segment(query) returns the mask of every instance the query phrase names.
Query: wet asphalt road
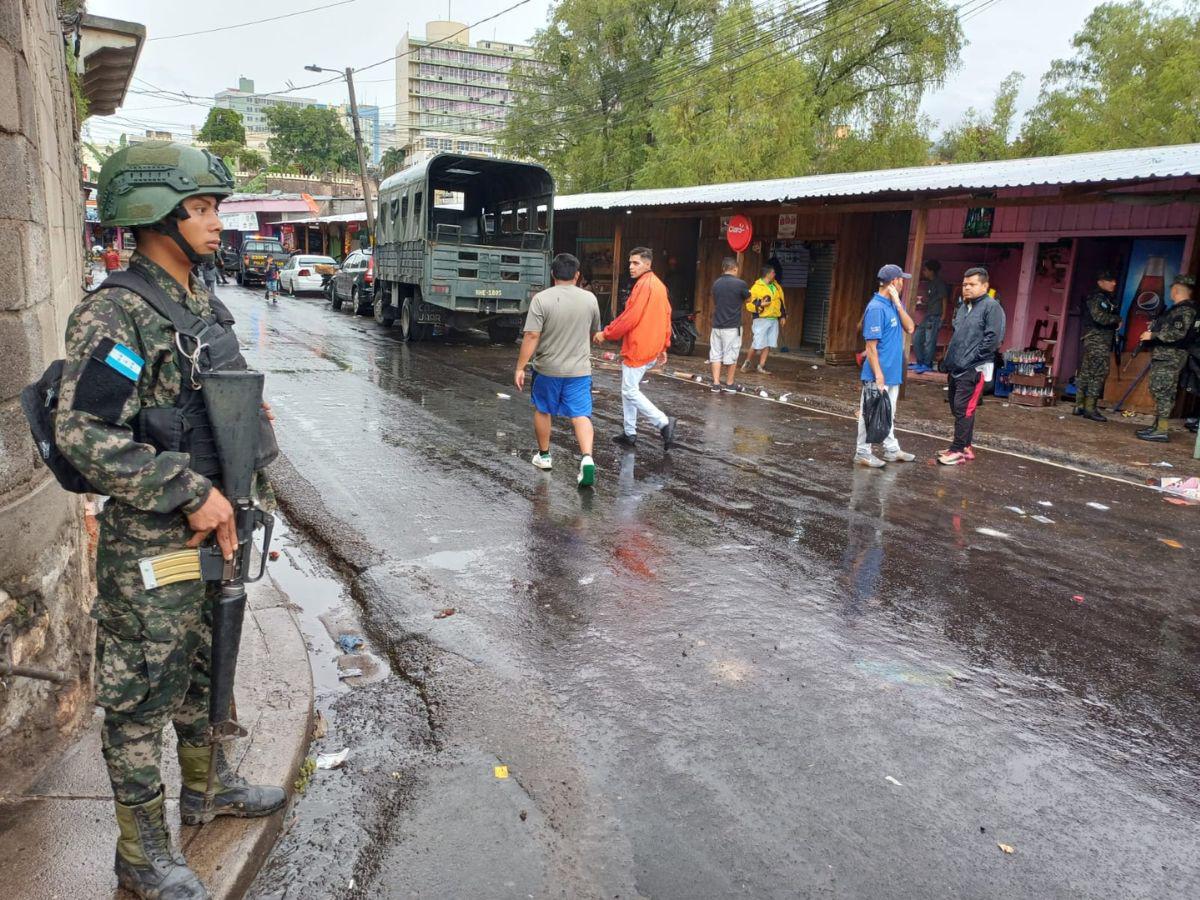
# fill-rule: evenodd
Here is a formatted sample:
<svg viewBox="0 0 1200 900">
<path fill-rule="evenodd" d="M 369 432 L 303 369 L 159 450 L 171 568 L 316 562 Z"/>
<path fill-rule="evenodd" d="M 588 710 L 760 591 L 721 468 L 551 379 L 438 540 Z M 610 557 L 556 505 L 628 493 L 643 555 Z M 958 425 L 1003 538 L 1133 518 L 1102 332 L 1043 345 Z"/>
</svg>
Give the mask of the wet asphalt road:
<svg viewBox="0 0 1200 900">
<path fill-rule="evenodd" d="M 363 771 L 341 770 L 337 787 L 309 797 L 256 890 L 259 896 L 480 897 L 1192 898 L 1200 895 L 1200 609 L 1197 584 L 1198 509 L 1171 507 L 1150 491 L 996 454 L 953 470 L 931 464 L 933 439 L 901 437 L 920 461 L 875 472 L 851 467 L 852 422 L 659 377 L 647 380 L 647 393 L 681 421 L 681 446 L 668 455 L 647 431 L 636 454 L 609 449 L 620 420 L 619 379 L 610 368 L 596 372 L 597 490 L 579 493 L 568 431 L 556 428 L 554 473 L 533 470 L 529 405 L 510 383 L 517 347 L 489 346 L 482 336 L 408 346 L 370 320 L 332 311 L 316 296 L 265 305 L 260 294 L 222 287 L 252 365 L 266 371 L 285 463 L 280 495 L 350 573 L 367 634 L 399 675 L 342 698 L 343 740 L 362 743 Z M 390 768 L 396 787 L 369 790 Z"/>
</svg>

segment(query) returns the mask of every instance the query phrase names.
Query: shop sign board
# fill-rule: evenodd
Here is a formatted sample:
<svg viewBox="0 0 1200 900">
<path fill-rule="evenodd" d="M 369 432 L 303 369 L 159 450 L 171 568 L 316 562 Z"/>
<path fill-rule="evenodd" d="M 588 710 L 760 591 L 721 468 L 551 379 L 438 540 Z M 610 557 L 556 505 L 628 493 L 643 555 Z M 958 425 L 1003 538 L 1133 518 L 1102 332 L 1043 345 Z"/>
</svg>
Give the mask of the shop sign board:
<svg viewBox="0 0 1200 900">
<path fill-rule="evenodd" d="M 798 215 L 792 212 L 792 214 L 779 214 L 777 237 L 780 239 L 790 239 L 795 237 L 798 221 Z"/>
<path fill-rule="evenodd" d="M 751 222 L 746 216 L 739 214 L 730 217 L 725 232 L 727 243 L 734 252 L 744 252 L 751 244 L 753 237 L 753 230 Z"/>
<path fill-rule="evenodd" d="M 219 215 L 222 221 L 222 229 L 241 232 L 259 232 L 259 224 L 256 212 L 220 212 Z"/>
</svg>

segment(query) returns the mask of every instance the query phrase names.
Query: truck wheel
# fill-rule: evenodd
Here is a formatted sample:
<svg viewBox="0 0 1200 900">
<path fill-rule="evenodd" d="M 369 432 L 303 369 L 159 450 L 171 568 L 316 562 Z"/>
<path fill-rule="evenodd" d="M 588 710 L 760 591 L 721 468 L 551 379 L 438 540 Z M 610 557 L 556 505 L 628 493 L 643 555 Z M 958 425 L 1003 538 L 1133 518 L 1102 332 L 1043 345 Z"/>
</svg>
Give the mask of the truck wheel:
<svg viewBox="0 0 1200 900">
<path fill-rule="evenodd" d="M 396 312 L 395 308 L 386 302 L 386 298 L 381 291 L 376 294 L 373 307 L 373 313 L 375 321 L 380 325 L 384 327 L 390 327 L 394 324 L 396 316 Z"/>
<path fill-rule="evenodd" d="M 415 309 L 418 301 L 412 297 L 404 297 L 399 317 L 402 340 L 406 342 L 419 342 L 427 340 L 430 336 L 432 328 L 427 324 L 422 324 L 415 321 Z"/>
<path fill-rule="evenodd" d="M 508 344 L 514 343 L 521 333 L 519 327 L 508 325 L 502 325 L 494 323 L 489 323 L 487 329 L 490 340 L 495 343 Z"/>
</svg>

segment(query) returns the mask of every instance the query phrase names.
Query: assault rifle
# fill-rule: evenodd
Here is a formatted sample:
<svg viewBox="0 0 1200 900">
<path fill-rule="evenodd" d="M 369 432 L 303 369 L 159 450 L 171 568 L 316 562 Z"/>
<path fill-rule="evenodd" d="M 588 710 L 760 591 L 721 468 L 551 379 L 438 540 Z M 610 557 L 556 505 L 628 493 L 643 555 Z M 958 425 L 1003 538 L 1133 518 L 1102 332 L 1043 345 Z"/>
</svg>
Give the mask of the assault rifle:
<svg viewBox="0 0 1200 900">
<path fill-rule="evenodd" d="M 220 582 L 220 591 L 213 603 L 210 675 L 209 740 L 214 746 L 210 761 L 204 811 L 211 811 L 216 783 L 216 745 L 248 734 L 236 720 L 234 709 L 234 685 L 239 645 L 247 598 L 245 586 L 264 577 L 275 517 L 259 508 L 254 492 L 255 463 L 260 451 L 260 411 L 262 407 L 264 374 L 241 370 L 202 374 L 202 391 L 220 460 L 223 491 L 234 509 L 237 548 L 231 560 L 226 561 L 215 542 L 199 548 L 161 555 L 139 562 L 147 589 L 188 579 Z M 252 533 L 260 524 L 265 529 L 258 571 L 251 576 L 253 548 Z"/>
</svg>

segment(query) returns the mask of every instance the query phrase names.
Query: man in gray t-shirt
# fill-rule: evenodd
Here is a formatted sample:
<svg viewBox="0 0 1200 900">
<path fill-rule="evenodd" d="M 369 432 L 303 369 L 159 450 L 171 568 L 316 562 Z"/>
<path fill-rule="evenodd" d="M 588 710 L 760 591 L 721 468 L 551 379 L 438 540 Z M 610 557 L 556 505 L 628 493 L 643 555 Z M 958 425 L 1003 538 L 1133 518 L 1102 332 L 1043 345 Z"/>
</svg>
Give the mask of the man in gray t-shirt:
<svg viewBox="0 0 1200 900">
<path fill-rule="evenodd" d="M 552 417 L 556 415 L 571 418 L 582 456 L 577 482 L 580 487 L 589 487 L 594 483 L 595 465 L 591 455 L 593 443 L 591 384 L 591 346 L 593 335 L 601 330 L 600 312 L 595 295 L 577 286 L 579 262 L 572 254 L 558 254 L 551 263 L 554 285 L 533 296 L 524 327 L 524 335 L 513 381 L 519 390 L 524 390 L 527 365 L 532 361 L 531 403 L 534 407 L 534 428 L 539 448 L 531 460 L 534 466 L 545 471 L 552 468 L 549 445 Z"/>
</svg>

